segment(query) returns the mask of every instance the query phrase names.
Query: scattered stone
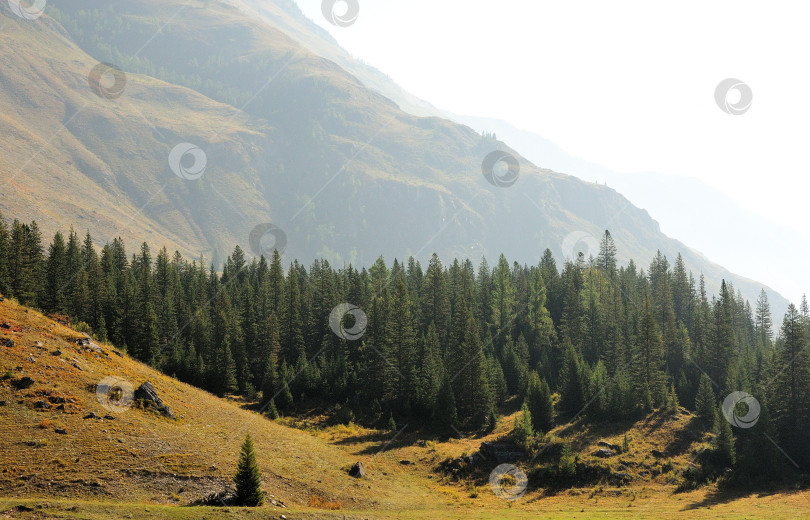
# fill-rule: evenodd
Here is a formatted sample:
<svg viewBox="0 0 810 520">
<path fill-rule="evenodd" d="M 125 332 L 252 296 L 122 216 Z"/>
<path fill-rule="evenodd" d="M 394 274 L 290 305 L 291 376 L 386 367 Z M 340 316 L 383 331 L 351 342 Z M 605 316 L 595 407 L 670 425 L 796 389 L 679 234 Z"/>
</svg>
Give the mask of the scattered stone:
<svg viewBox="0 0 810 520">
<path fill-rule="evenodd" d="M 40 400 L 42 401 L 36 401 L 34 404 L 34 408 L 37 409 L 44 410 L 48 410 L 52 408 L 51 404 L 46 401 Z"/>
<path fill-rule="evenodd" d="M 2 345 L 8 348 L 12 348 L 15 346 L 15 342 L 12 339 L 8 338 L 1 338 L 0 341 L 0 345 Z"/>
<path fill-rule="evenodd" d="M 613 457 L 615 454 L 613 450 L 605 448 L 601 448 L 603 449 L 600 449 L 595 452 L 595 456 L 599 457 L 600 458 L 604 458 Z"/>
<path fill-rule="evenodd" d="M 159 397 L 153 385 L 147 381 L 142 384 L 134 393 L 134 398 L 140 401 L 147 406 L 155 408 L 161 414 L 172 419 L 176 419 L 176 418 L 170 407 L 167 406 Z"/>
<path fill-rule="evenodd" d="M 651 452 L 654 457 L 659 458 L 664 458 L 665 456 L 665 455 L 662 451 L 655 449 Z"/>
<path fill-rule="evenodd" d="M 32 386 L 35 382 L 30 376 L 25 376 L 21 378 L 14 381 L 12 385 L 19 390 L 26 389 Z"/>
<path fill-rule="evenodd" d="M 349 475 L 354 478 L 362 478 L 366 476 L 366 472 L 363 463 L 358 461 L 359 462 L 355 463 L 349 471 Z"/>
<path fill-rule="evenodd" d="M 6 329 L 10 329 L 11 328 L 11 324 L 8 322 L 2 322 L 4 323 L 0 324 L 0 328 Z"/>
<path fill-rule="evenodd" d="M 123 354 L 117 350 L 113 350 L 113 353 L 120 357 L 123 357 Z"/>
<path fill-rule="evenodd" d="M 63 428 L 55 428 L 55 432 L 58 434 L 66 435 L 67 433 L 67 429 Z"/>
<path fill-rule="evenodd" d="M 27 361 L 31 363 L 35 363 L 36 361 L 36 360 L 33 356 L 29 356 L 27 359 Z"/>
<path fill-rule="evenodd" d="M 82 368 L 78 365 L 79 364 L 75 362 L 71 364 L 73 365 L 72 366 L 77 369 L 77 370 L 82 371 Z"/>
<path fill-rule="evenodd" d="M 414 463 L 408 460 L 401 460 L 400 463 L 402 465 L 411 465 Z"/>
<path fill-rule="evenodd" d="M 105 421 L 106 420 L 114 420 L 115 418 L 115 417 L 109 414 L 108 414 L 104 416 Z"/>
<path fill-rule="evenodd" d="M 62 351 L 57 349 L 58 350 L 56 350 L 50 353 L 54 356 L 60 356 L 62 355 Z"/>
<path fill-rule="evenodd" d="M 98 415 L 93 411 L 90 412 L 90 413 L 85 416 L 84 415 L 84 419 L 97 419 L 98 417 Z"/>
</svg>

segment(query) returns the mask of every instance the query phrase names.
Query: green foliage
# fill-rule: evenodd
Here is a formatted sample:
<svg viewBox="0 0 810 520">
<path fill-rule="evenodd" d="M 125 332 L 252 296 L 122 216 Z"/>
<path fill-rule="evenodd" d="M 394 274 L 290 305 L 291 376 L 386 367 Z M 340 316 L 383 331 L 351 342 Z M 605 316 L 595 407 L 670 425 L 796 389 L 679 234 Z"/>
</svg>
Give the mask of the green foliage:
<svg viewBox="0 0 810 520">
<path fill-rule="evenodd" d="M 533 430 L 539 433 L 543 432 L 547 433 L 552 429 L 554 422 L 554 416 L 553 403 L 550 389 L 545 379 L 541 380 L 537 373 L 533 372 L 530 377 L 525 404 L 531 413 Z"/>
<path fill-rule="evenodd" d="M 697 416 L 706 424 L 706 429 L 710 430 L 714 428 L 716 416 L 716 408 L 717 404 L 715 395 L 711 381 L 707 375 L 703 374 L 700 379 L 697 395 L 695 401 L 695 409 Z"/>
<path fill-rule="evenodd" d="M 735 439 L 730 424 L 723 415 L 721 410 L 718 410 L 716 415 L 715 424 L 714 458 L 719 465 L 726 467 L 733 467 L 736 462 L 736 454 Z"/>
<path fill-rule="evenodd" d="M 153 259 L 148 243 L 129 257 L 121 239 L 115 239 L 97 252 L 90 236 L 56 234 L 44 256 L 37 225 L 14 221 L 10 226 L 0 216 L 0 286 L 7 296 L 49 311 L 67 314 L 78 327 L 181 379 L 219 394 L 237 393 L 252 401 L 260 390 L 270 418 L 295 411 L 296 405 L 337 409 L 336 421 L 380 425 L 395 416 L 443 434 L 496 427 L 498 406 L 515 397 L 526 406 L 515 428 L 522 439 L 551 431 L 557 414 L 593 421 L 627 418 L 656 407 L 675 415 L 682 400 L 694 401 L 696 413 L 717 436 L 712 461 L 734 466 L 742 476 L 755 474 L 758 454 L 770 453 L 773 438 L 799 462 L 810 462 L 810 359 L 806 347 L 810 330 L 810 305 L 790 308 L 778 339 L 770 338 L 768 300 L 761 297 L 755 313 L 727 282 L 711 303 L 702 278 L 699 287 L 678 258 L 673 272 L 665 256 L 658 254 L 646 274 L 631 262 L 625 267 L 616 265 L 609 235 L 605 234 L 597 263 L 567 262 L 561 274 L 548 250 L 537 267 L 511 265 L 502 256 L 493 270 L 484 259 L 476 270 L 470 261 L 455 260 L 447 269 L 434 254 L 424 275 L 416 258 L 388 266 L 381 257 L 369 269 L 333 268 L 320 259 L 308 269 L 294 260 L 285 274 L 279 254 L 250 261 L 238 246 L 224 261 L 221 274 L 201 260 L 191 262 L 162 248 Z M 708 375 L 717 378 L 720 395 L 728 388 L 765 387 L 756 397 L 769 405 L 756 429 L 733 432 L 716 418 L 717 396 Z M 361 340 L 339 338 L 329 327 L 329 314 L 338 302 L 353 302 L 367 314 L 368 323 Z M 560 395 L 556 411 L 551 393 Z"/>
<path fill-rule="evenodd" d="M 565 479 L 573 479 L 576 475 L 576 460 L 574 456 L 570 442 L 566 442 L 563 446 L 557 466 L 559 476 Z"/>
<path fill-rule="evenodd" d="M 524 446 L 527 444 L 528 439 L 534 436 L 534 430 L 532 424 L 532 415 L 526 403 L 524 403 L 522 407 L 521 411 L 515 419 L 514 428 L 514 434 L 518 443 Z"/>
<path fill-rule="evenodd" d="M 234 478 L 234 482 L 236 487 L 236 494 L 235 501 L 239 506 L 256 507 L 263 505 L 265 496 L 261 489 L 261 475 L 256 458 L 253 442 L 249 434 L 245 440 L 242 446 L 236 474 Z"/>
</svg>

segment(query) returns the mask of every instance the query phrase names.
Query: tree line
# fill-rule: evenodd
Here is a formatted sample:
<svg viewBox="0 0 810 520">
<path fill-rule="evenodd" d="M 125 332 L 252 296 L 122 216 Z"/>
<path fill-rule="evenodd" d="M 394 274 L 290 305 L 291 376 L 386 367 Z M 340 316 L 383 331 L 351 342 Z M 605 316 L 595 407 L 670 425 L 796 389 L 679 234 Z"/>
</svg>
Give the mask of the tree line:
<svg viewBox="0 0 810 520">
<path fill-rule="evenodd" d="M 90 236 L 56 233 L 46 251 L 37 223 L 7 222 L 0 215 L 0 291 L 44 312 L 69 316 L 75 324 L 166 373 L 219 395 L 236 394 L 262 401 L 271 416 L 318 408 L 332 411 L 337 420 L 379 424 L 403 422 L 446 433 L 494 427 L 498 409 L 510 403 L 525 404 L 534 432 L 548 432 L 554 425 L 583 416 L 591 420 L 627 419 L 680 404 L 694 410 L 724 445 L 721 462 L 745 475 L 763 474 L 780 460 L 775 443 L 798 465 L 810 463 L 810 358 L 810 311 L 806 302 L 790 306 L 780 329 L 776 332 L 764 289 L 753 307 L 725 280 L 718 295 L 708 296 L 704 278 L 688 272 L 680 254 L 672 265 L 660 251 L 645 271 L 632 262 L 618 266 L 616 247 L 608 230 L 602 235 L 598 257 L 564 262 L 560 269 L 549 249 L 533 267 L 509 262 L 502 254 L 495 265 L 456 259 L 446 266 L 435 253 L 425 268 L 413 258 L 388 264 L 381 258 L 369 267 L 332 267 L 327 260 L 316 260 L 307 268 L 294 260 L 285 268 L 279 255 L 249 259 L 238 245 L 219 272 L 199 259 L 190 261 L 163 248 L 154 255 L 146 242 L 130 257 L 120 237 L 98 249 Z M 761 409 L 755 427 L 734 427 L 720 412 L 720 405 L 731 392 L 749 392 Z M 348 302 L 360 310 L 339 317 L 339 328 L 329 322 L 335 308 Z M 746 415 L 745 405 L 732 412 Z"/>
</svg>

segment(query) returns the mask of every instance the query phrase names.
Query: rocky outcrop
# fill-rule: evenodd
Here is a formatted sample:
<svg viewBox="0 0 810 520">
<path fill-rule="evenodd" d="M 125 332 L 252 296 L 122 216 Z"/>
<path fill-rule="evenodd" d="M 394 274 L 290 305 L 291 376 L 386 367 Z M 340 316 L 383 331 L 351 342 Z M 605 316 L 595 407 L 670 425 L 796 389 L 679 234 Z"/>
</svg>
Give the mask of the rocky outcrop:
<svg viewBox="0 0 810 520">
<path fill-rule="evenodd" d="M 497 462 L 498 464 L 513 462 L 523 458 L 527 455 L 521 448 L 514 444 L 510 443 L 505 443 L 483 442 L 479 451 L 482 457 L 488 460 Z"/>
<path fill-rule="evenodd" d="M 139 401 L 146 408 L 151 408 L 163 415 L 172 419 L 176 419 L 176 418 L 170 407 L 163 402 L 158 395 L 153 385 L 147 381 L 142 384 L 134 393 L 134 398 Z"/>
</svg>

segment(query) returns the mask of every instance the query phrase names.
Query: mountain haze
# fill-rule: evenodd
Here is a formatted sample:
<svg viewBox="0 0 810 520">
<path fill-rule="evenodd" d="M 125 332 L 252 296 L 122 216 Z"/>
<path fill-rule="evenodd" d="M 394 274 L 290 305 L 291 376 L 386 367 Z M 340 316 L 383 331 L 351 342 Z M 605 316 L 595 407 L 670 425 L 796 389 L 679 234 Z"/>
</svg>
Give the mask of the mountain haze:
<svg viewBox="0 0 810 520">
<path fill-rule="evenodd" d="M 51 3 L 42 18 L 28 22 L 15 17 L 5 4 L 0 5 L 0 85 L 0 124 L 7 138 L 0 146 L 0 169 L 3 186 L 0 209 L 9 216 L 38 220 L 47 234 L 72 225 L 101 241 L 120 235 L 130 244 L 146 241 L 219 262 L 235 243 L 250 251 L 250 233 L 258 224 L 273 223 L 287 234 L 286 258 L 307 261 L 319 255 L 334 263 L 370 264 L 377 256 L 426 258 L 435 250 L 442 258 L 495 256 L 502 252 L 520 263 L 536 263 L 545 247 L 562 259 L 610 228 L 623 260 L 635 259 L 643 268 L 659 249 L 673 262 L 680 251 L 689 269 L 705 274 L 711 293 L 725 277 L 752 303 L 763 285 L 731 273 L 663 233 L 656 222 L 615 190 L 535 166 L 504 144 L 443 118 L 415 116 L 436 110 L 403 91 L 375 69 L 352 59 L 289 2 L 137 0 L 125 3 L 79 0 Z M 514 154 L 520 163 L 520 178 L 512 188 L 494 188 L 481 175 L 481 160 L 496 148 Z M 201 147 L 208 161 L 204 174 L 198 180 L 183 180 L 172 172 L 167 159 L 175 146 L 185 142 Z M 111 62 L 126 71 L 126 87 L 117 99 L 100 98 L 88 84 L 88 74 L 100 62 Z M 768 289 L 775 315 L 782 312 L 787 302 Z M 572 245 L 572 232 L 585 239 Z"/>
</svg>

